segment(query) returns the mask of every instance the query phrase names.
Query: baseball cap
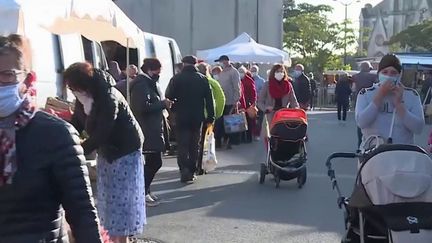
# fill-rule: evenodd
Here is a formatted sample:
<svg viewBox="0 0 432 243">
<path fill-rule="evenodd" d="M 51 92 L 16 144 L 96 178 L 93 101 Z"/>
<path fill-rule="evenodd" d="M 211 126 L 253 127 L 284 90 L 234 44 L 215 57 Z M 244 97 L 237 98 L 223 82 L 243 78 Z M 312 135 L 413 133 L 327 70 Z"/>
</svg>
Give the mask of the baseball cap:
<svg viewBox="0 0 432 243">
<path fill-rule="evenodd" d="M 194 56 L 191 55 L 183 57 L 182 62 L 183 63 L 195 65 L 197 62 L 197 58 Z"/>
<path fill-rule="evenodd" d="M 223 55 L 219 57 L 220 58 L 214 61 L 216 62 L 225 61 L 229 61 L 229 57 L 227 55 Z"/>
</svg>

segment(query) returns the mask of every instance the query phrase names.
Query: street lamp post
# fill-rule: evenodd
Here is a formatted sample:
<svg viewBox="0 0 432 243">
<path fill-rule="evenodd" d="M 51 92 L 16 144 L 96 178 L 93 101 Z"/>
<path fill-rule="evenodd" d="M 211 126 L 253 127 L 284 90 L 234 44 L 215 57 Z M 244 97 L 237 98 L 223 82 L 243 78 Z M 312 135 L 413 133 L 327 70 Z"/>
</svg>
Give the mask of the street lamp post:
<svg viewBox="0 0 432 243">
<path fill-rule="evenodd" d="M 354 0 L 350 2 L 344 2 L 340 0 L 334 0 L 332 1 L 338 2 L 344 6 L 345 10 L 344 27 L 344 62 L 343 62 L 345 66 L 347 63 L 347 30 L 348 12 L 348 6 L 356 2 L 360 2 L 362 0 Z"/>
</svg>

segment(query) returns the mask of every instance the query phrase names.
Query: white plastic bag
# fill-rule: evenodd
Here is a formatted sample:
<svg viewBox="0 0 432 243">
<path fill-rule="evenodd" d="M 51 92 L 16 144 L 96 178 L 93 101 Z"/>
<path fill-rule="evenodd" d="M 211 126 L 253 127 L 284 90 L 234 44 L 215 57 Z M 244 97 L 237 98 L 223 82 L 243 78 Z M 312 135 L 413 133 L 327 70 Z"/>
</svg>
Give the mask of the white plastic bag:
<svg viewBox="0 0 432 243">
<path fill-rule="evenodd" d="M 204 142 L 203 157 L 202 165 L 202 169 L 207 172 L 212 171 L 216 168 L 217 164 L 216 154 L 215 141 L 213 130 L 213 126 L 211 126 L 207 128 L 207 129 Z"/>
</svg>

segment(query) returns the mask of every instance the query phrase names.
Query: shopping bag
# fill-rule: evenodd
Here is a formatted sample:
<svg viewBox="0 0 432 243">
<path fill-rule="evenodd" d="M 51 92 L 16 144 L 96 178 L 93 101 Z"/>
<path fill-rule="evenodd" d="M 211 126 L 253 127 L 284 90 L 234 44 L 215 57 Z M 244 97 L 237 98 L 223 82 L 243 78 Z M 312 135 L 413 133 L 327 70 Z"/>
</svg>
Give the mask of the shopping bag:
<svg viewBox="0 0 432 243">
<path fill-rule="evenodd" d="M 257 107 L 254 105 L 252 105 L 246 109 L 246 113 L 247 113 L 249 118 L 254 119 L 257 117 L 258 111 Z"/>
<path fill-rule="evenodd" d="M 217 164 L 216 154 L 215 141 L 213 130 L 213 126 L 209 126 L 207 129 L 205 136 L 203 152 L 202 169 L 207 172 L 212 171 L 216 168 Z"/>
<path fill-rule="evenodd" d="M 236 114 L 226 115 L 223 117 L 224 121 L 225 134 L 229 134 L 243 132 L 248 130 L 246 115 L 244 112 L 241 112 Z"/>
</svg>

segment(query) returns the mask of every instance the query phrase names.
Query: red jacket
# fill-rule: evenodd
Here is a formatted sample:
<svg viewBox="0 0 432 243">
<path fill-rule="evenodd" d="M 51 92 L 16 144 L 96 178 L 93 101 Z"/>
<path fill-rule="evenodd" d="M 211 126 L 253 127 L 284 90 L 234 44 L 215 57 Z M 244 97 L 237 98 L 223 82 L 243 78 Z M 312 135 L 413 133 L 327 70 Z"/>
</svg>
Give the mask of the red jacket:
<svg viewBox="0 0 432 243">
<path fill-rule="evenodd" d="M 245 106 L 245 108 L 247 108 L 252 105 L 256 103 L 257 99 L 257 95 L 256 91 L 255 82 L 250 72 L 247 72 L 243 79 L 241 80 L 242 86 L 242 96 L 244 100 Z"/>
</svg>

